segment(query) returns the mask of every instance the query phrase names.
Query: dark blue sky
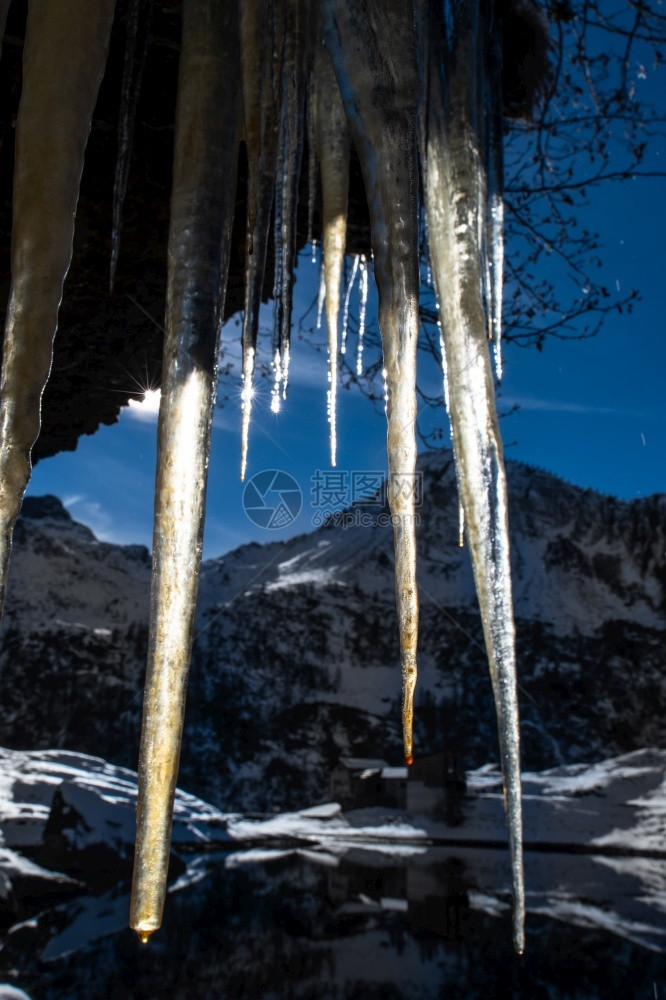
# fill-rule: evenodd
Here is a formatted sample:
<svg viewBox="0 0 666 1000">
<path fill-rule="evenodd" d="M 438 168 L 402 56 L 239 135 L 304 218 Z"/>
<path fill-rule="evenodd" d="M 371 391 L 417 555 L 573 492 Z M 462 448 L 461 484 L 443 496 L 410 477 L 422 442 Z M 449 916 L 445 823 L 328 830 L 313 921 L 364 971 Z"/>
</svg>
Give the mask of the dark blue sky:
<svg viewBox="0 0 666 1000">
<path fill-rule="evenodd" d="M 613 289 L 638 288 L 643 296 L 631 315 L 610 314 L 597 338 L 580 342 L 546 341 L 543 353 L 506 345 L 500 410 L 517 403 L 520 410 L 502 421 L 507 457 L 538 465 L 576 484 L 629 498 L 666 491 L 666 405 L 663 388 L 666 371 L 666 324 L 662 296 L 666 280 L 666 249 L 664 237 L 665 180 L 639 178 L 590 191 L 591 206 L 581 214 L 581 224 L 600 232 L 604 265 L 599 279 Z M 282 469 L 296 478 L 304 494 L 303 511 L 290 527 L 270 532 L 253 525 L 243 512 L 239 474 L 240 436 L 240 389 L 227 381 L 231 399 L 216 412 L 210 469 L 205 556 L 219 555 L 246 541 L 285 537 L 311 528 L 313 513 L 309 493 L 317 469 L 327 470 L 326 356 L 294 335 L 289 397 L 280 415 L 270 413 L 270 383 L 262 380 L 256 395 L 248 477 L 264 469 Z M 155 417 L 126 411 L 116 426 L 102 428 L 91 438 L 82 438 L 76 451 L 44 460 L 36 467 L 28 492 L 33 495 L 53 493 L 61 497 L 74 517 L 89 525 L 101 539 L 151 544 L 156 425 Z M 338 472 L 386 469 L 384 413 L 354 390 L 339 392 Z M 295 293 L 294 326 L 316 296 L 318 269 L 305 251 L 299 261 Z M 433 362 L 421 358 L 420 379 L 433 392 L 442 382 Z M 645 168 L 659 171 L 666 163 L 663 140 L 654 140 Z M 227 356 L 238 357 L 239 326 L 233 319 L 224 330 Z M 423 424 L 442 423 L 441 414 L 422 413 Z M 264 338 L 265 359 L 269 357 L 269 337 Z M 266 325 L 270 324 L 271 310 L 266 309 Z M 370 320 L 374 289 L 371 282 Z"/>
</svg>

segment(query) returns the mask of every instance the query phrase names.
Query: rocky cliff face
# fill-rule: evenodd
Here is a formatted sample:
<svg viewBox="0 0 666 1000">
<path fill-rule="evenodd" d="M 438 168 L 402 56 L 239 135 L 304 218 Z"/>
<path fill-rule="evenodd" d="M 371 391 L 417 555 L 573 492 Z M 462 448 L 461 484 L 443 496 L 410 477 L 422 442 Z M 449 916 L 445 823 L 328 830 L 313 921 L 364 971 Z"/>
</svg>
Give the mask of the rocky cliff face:
<svg viewBox="0 0 666 1000">
<path fill-rule="evenodd" d="M 400 685 L 394 605 L 391 528 L 331 525 L 287 542 L 245 546 L 203 566 L 180 784 L 227 809 L 290 808 L 327 798 L 329 769 L 340 754 L 373 755 L 400 760 Z M 544 472 L 509 463 L 514 580 L 525 767 L 537 768 L 610 756 L 647 745 L 666 745 L 666 724 L 657 708 L 666 698 L 664 655 L 666 592 L 666 497 L 625 502 L 575 488 Z M 101 544 L 53 498 L 26 500 L 17 536 L 0 651 L 0 743 L 15 747 L 59 746 L 102 755 L 119 764 L 135 765 L 147 634 L 149 559 L 146 549 Z M 457 499 L 451 454 L 444 451 L 423 457 L 423 502 L 419 537 L 421 602 L 420 675 L 417 697 L 416 748 L 423 753 L 447 745 L 472 767 L 497 757 L 494 713 L 468 554 L 457 546 Z"/>
</svg>

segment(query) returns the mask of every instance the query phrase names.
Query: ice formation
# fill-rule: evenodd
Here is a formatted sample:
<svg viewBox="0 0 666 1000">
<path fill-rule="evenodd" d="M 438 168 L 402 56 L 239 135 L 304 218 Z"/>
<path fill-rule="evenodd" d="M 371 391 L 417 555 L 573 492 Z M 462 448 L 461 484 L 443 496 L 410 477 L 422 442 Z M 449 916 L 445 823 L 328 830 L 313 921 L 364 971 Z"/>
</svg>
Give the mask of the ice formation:
<svg viewBox="0 0 666 1000">
<path fill-rule="evenodd" d="M 223 312 L 220 290 L 226 283 L 235 198 L 235 175 L 242 114 L 236 85 L 241 68 L 236 4 L 188 0 L 183 11 L 183 32 L 175 131 L 174 167 L 168 254 L 167 325 L 159 425 L 149 650 L 139 768 L 139 792 L 131 924 L 144 939 L 161 924 L 170 851 L 170 835 L 201 559 L 209 447 L 217 377 L 218 342 Z"/>
<path fill-rule="evenodd" d="M 110 273 L 110 290 L 113 291 L 119 253 L 123 210 L 129 174 L 134 128 L 147 47 L 152 0 L 130 0 L 127 13 L 126 44 L 118 128 L 118 147 L 113 198 Z"/>
<path fill-rule="evenodd" d="M 524 905 L 518 708 L 507 511 L 507 492 L 483 302 L 484 232 L 486 187 L 483 168 L 484 128 L 483 113 L 489 81 L 482 52 L 487 41 L 482 14 L 483 0 L 469 0 L 458 7 L 454 33 L 447 33 L 432 10 L 427 12 L 426 37 L 448 47 L 429 63 L 426 157 L 426 207 L 434 282 L 441 309 L 448 400 L 459 490 L 480 608 L 496 707 L 509 825 L 514 887 L 514 944 L 519 952 L 524 948 Z"/>
<path fill-rule="evenodd" d="M 242 338 L 241 478 L 245 478 L 247 464 L 259 317 L 274 194 L 277 160 L 277 132 L 273 124 L 280 105 L 276 97 L 281 81 L 282 65 L 273 57 L 283 33 L 283 19 L 275 9 L 272 0 L 257 0 L 241 4 L 240 18 L 241 54 L 245 140 L 248 163 L 248 208 L 246 234 L 245 290 Z"/>
<path fill-rule="evenodd" d="M 64 280 L 71 261 L 76 203 L 93 109 L 104 69 L 116 0 L 66 0 L 42 0 L 29 6 L 23 61 L 23 83 L 20 109 L 16 127 L 16 142 L 11 269 L 12 281 L 6 319 L 0 400 L 0 610 L 3 605 L 14 526 L 31 473 L 31 449 L 39 434 L 41 397 L 51 368 L 52 350 Z"/>
<path fill-rule="evenodd" d="M 272 408 L 278 411 L 287 389 L 299 182 L 307 121 L 309 154 L 308 237 L 312 235 L 318 163 L 323 203 L 323 256 L 319 301 L 327 322 L 332 463 L 336 460 L 336 390 L 339 350 L 344 353 L 351 291 L 359 272 L 361 310 L 356 365 L 361 370 L 369 262 L 356 254 L 343 308 L 342 341 L 338 349 L 340 290 L 345 255 L 350 142 L 360 161 L 371 220 L 372 266 L 378 291 L 388 425 L 389 500 L 395 537 L 395 575 L 403 686 L 404 757 L 411 761 L 418 612 L 414 521 L 416 380 L 419 274 L 419 174 L 426 207 L 421 239 L 427 242 L 440 312 L 446 404 L 450 415 L 464 528 L 473 565 L 497 710 L 514 879 L 514 941 L 523 949 L 523 894 L 519 740 L 505 482 L 488 342 L 491 335 L 499 359 L 503 258 L 501 36 L 498 0 L 316 0 L 184 1 L 168 264 L 168 294 L 156 495 L 150 643 L 140 767 L 140 793 L 132 923 L 143 937 L 159 926 L 165 888 L 171 819 L 198 582 L 212 408 L 234 204 L 238 141 L 245 138 L 248 175 L 242 389 L 242 476 L 246 472 L 260 303 L 270 231 L 275 239 L 275 316 Z M 30 451 L 39 431 L 40 399 L 48 374 L 62 286 L 71 258 L 73 223 L 85 145 L 108 46 L 115 0 L 34 0 L 29 8 L 17 141 L 11 293 L 5 337 L 0 434 L 0 566 L 3 594 L 13 529 L 30 472 Z M 131 0 L 114 226 L 113 274 L 140 65 L 141 33 L 132 29 L 140 4 Z"/>
<path fill-rule="evenodd" d="M 313 95 L 314 142 L 321 171 L 324 285 L 325 291 L 325 306 L 328 335 L 328 417 L 330 428 L 330 461 L 332 466 L 336 466 L 337 436 L 336 426 L 338 366 L 338 322 L 341 282 L 346 246 L 347 212 L 349 177 L 350 134 L 330 55 L 324 45 L 318 45 L 315 49 L 313 63 L 314 86 Z"/>
</svg>

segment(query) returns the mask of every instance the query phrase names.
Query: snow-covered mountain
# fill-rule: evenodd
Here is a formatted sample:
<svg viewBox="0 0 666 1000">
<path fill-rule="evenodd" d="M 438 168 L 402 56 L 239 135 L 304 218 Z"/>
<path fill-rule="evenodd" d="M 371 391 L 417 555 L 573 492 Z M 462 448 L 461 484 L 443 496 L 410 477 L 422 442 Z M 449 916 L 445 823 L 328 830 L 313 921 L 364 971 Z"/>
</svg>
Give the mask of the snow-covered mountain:
<svg viewBox="0 0 666 1000">
<path fill-rule="evenodd" d="M 394 602 L 391 528 L 329 525 L 289 541 L 247 546 L 204 564 L 180 778 L 183 786 L 221 807 L 235 809 L 292 808 L 327 799 L 331 764 L 342 754 L 400 760 L 400 684 Z M 625 502 L 573 487 L 546 473 L 511 462 L 508 466 L 525 767 L 538 768 L 607 757 L 647 745 L 666 746 L 666 721 L 657 707 L 665 702 L 666 497 Z M 123 766 L 135 763 L 147 633 L 149 558 L 145 549 L 101 544 L 53 498 L 27 499 L 17 531 L 0 652 L 0 743 L 15 747 L 59 746 L 101 755 Z M 422 457 L 423 497 L 419 538 L 421 605 L 420 676 L 417 692 L 416 746 L 419 753 L 449 746 L 472 768 L 496 757 L 495 720 L 468 553 L 458 547 L 458 504 L 451 453 L 439 452 Z"/>
</svg>

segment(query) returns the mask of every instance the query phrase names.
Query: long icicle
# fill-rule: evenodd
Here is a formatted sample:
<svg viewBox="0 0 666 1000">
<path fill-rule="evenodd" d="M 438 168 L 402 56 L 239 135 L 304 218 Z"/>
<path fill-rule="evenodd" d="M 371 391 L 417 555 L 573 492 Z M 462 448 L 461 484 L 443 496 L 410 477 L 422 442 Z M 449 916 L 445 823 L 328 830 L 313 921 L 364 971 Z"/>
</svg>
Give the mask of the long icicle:
<svg viewBox="0 0 666 1000">
<path fill-rule="evenodd" d="M 23 86 L 16 132 L 12 246 L 12 282 L 6 320 L 0 400 L 0 611 L 3 605 L 14 526 L 31 472 L 31 450 L 39 434 L 41 398 L 49 373 L 63 285 L 71 261 L 76 207 L 92 114 L 104 68 L 116 0 L 32 0 L 29 6 L 23 61 Z"/>
<path fill-rule="evenodd" d="M 296 256 L 296 232 L 298 197 L 304 138 L 304 111 L 306 80 L 307 41 L 309 37 L 308 22 L 310 7 L 308 0 L 286 0 L 286 26 L 282 80 L 283 99 L 281 147 L 276 192 L 276 255 L 275 346 L 280 358 L 278 377 L 284 399 L 286 394 L 288 378 L 293 291 Z"/>
<path fill-rule="evenodd" d="M 307 243 L 312 246 L 312 263 L 316 263 L 316 245 L 317 241 L 314 235 L 314 215 L 317 191 L 317 161 L 315 131 L 315 108 L 316 104 L 315 91 L 315 55 L 313 51 L 308 75 L 306 109 L 306 128 L 308 151 L 308 193 L 307 216 Z M 313 32 L 313 43 L 320 43 Z M 314 15 L 310 21 L 315 20 Z"/>
<path fill-rule="evenodd" d="M 508 821 L 514 897 L 514 944 L 518 953 L 524 950 L 524 894 L 519 729 L 514 631 L 508 533 L 506 481 L 481 292 L 478 225 L 482 187 L 478 178 L 482 165 L 476 109 L 477 71 L 479 55 L 479 0 L 462 0 L 456 7 L 456 33 L 450 51 L 430 60 L 426 200 L 433 274 L 443 317 L 449 406 L 460 496 L 464 507 L 468 543 L 471 555 L 496 706 Z M 429 40 L 444 36 L 439 25 L 426 27 Z"/>
<path fill-rule="evenodd" d="M 110 276 L 110 290 L 113 291 L 120 247 L 122 216 L 127 188 L 132 150 L 134 128 L 147 49 L 148 33 L 152 8 L 152 0 L 130 0 L 127 13 L 126 46 L 121 92 L 121 102 L 118 127 L 118 147 L 113 195 Z"/>
<path fill-rule="evenodd" d="M 328 379 L 327 406 L 330 431 L 330 461 L 332 466 L 336 466 L 337 433 L 338 329 L 341 281 L 346 245 L 350 136 L 341 96 L 328 50 L 321 43 L 315 46 L 314 64 L 315 86 L 315 123 L 316 149 L 321 171 L 323 218 L 323 257 L 326 303 L 325 302 L 328 336 Z"/>
<path fill-rule="evenodd" d="M 274 48 L 279 41 L 278 10 L 274 10 L 272 0 L 254 0 L 241 4 L 241 54 L 245 132 L 249 174 L 245 274 L 245 294 L 242 338 L 241 481 L 245 478 L 247 468 L 249 435 L 254 389 L 254 378 L 259 320 L 275 182 L 277 143 L 275 121 L 279 106 L 275 99 L 276 92 Z M 281 62 L 277 62 L 278 73 L 281 69 Z"/>
<path fill-rule="evenodd" d="M 503 196 L 504 178 L 502 81 L 503 31 L 502 20 L 496 2 L 492 7 L 492 13 L 487 34 L 487 85 L 485 89 L 486 131 L 486 165 L 487 183 L 486 240 L 488 249 L 489 269 L 488 311 L 490 319 L 489 327 L 493 342 L 496 376 L 499 382 L 502 376 L 502 332 L 504 253 L 504 200 Z"/>
<path fill-rule="evenodd" d="M 167 327 L 159 424 L 149 650 L 140 754 L 136 850 L 130 921 L 144 942 L 160 924 L 165 897 L 173 803 L 177 776 L 200 566 L 211 424 L 216 388 L 217 356 L 235 201 L 235 181 L 240 113 L 237 84 L 240 70 L 236 0 L 185 0 L 177 109 L 168 260 Z"/>
<path fill-rule="evenodd" d="M 372 237 L 387 390 L 389 482 L 389 503 L 394 525 L 396 594 L 400 641 L 403 696 L 403 735 L 405 759 L 410 764 L 413 758 L 412 733 L 418 623 L 414 494 L 415 481 L 416 353 L 418 333 L 418 247 L 416 118 L 419 89 L 415 7 L 409 0 L 388 5 L 382 0 L 321 0 L 325 16 L 325 36 L 338 79 L 352 135 L 361 163 L 371 219 Z"/>
</svg>

